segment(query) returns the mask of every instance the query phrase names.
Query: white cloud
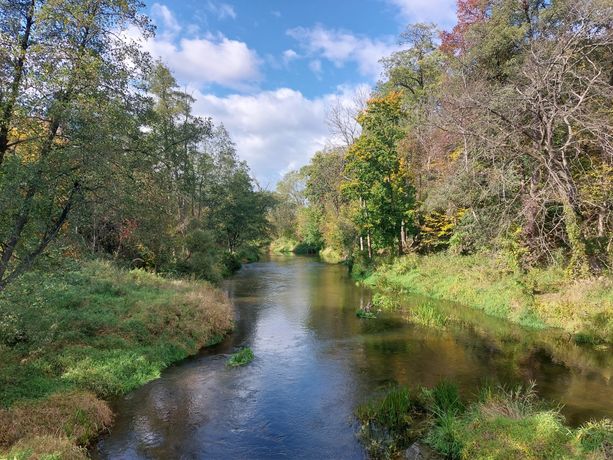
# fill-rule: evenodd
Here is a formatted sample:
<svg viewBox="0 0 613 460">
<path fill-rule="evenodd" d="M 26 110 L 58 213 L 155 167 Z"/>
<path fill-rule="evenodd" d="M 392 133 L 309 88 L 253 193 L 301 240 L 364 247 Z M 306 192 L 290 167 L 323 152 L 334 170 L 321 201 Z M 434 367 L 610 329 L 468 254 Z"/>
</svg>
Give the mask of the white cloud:
<svg viewBox="0 0 613 460">
<path fill-rule="evenodd" d="M 329 105 L 340 101 L 351 101 L 355 88 L 343 85 L 336 93 L 313 99 L 306 98 L 300 91 L 287 88 L 261 92 L 251 95 L 234 94 L 222 97 L 195 91 L 191 94 L 196 98 L 195 113 L 204 116 L 211 116 L 215 122 L 224 124 L 235 141 L 241 158 L 247 161 L 261 185 L 272 188 L 283 173 L 306 164 L 312 155 L 326 146 L 329 138 L 329 132 L 326 122 L 326 111 Z"/>
<path fill-rule="evenodd" d="M 299 56 L 297 52 L 292 49 L 286 49 L 282 54 L 284 63 L 287 64 L 292 61 L 298 58 L 299 58 Z"/>
<path fill-rule="evenodd" d="M 178 22 L 172 13 L 167 6 L 158 3 L 154 3 L 151 8 L 151 14 L 153 19 L 159 26 L 163 26 L 164 35 L 173 36 L 177 34 L 182 30 Z"/>
<path fill-rule="evenodd" d="M 152 6 L 152 14 L 157 26 L 162 30 L 154 37 L 145 39 L 137 33 L 135 29 L 130 29 L 125 33 L 126 37 L 135 40 L 154 57 L 159 58 L 171 69 L 178 80 L 189 85 L 198 87 L 214 83 L 223 86 L 235 89 L 246 89 L 261 78 L 260 67 L 261 60 L 255 51 L 249 48 L 246 43 L 228 38 L 221 34 L 207 33 L 203 36 L 177 37 L 181 29 L 173 13 L 165 6 L 157 3 Z M 191 29 L 195 33 L 198 29 Z"/>
<path fill-rule="evenodd" d="M 218 19 L 222 20 L 223 19 L 229 18 L 236 19 L 236 13 L 233 6 L 229 4 L 220 2 L 214 2 L 209 0 L 207 3 L 207 9 L 211 12 L 216 15 Z"/>
<path fill-rule="evenodd" d="M 399 9 L 403 20 L 407 22 L 433 22 L 444 28 L 448 28 L 454 24 L 456 20 L 456 0 L 386 0 L 391 4 Z"/>
<path fill-rule="evenodd" d="M 309 62 L 309 69 L 319 78 L 321 78 L 322 70 L 322 64 L 320 60 L 316 59 Z"/>
<path fill-rule="evenodd" d="M 259 60 L 256 53 L 243 42 L 230 39 L 224 36 L 204 38 L 182 38 L 178 44 L 163 40 L 149 40 L 147 44 L 152 55 L 159 57 L 169 66 L 180 80 L 195 84 L 201 84 L 216 83 L 226 87 L 239 88 L 244 87 L 246 83 L 260 79 Z"/>
<path fill-rule="evenodd" d="M 312 28 L 298 27 L 287 31 L 288 35 L 296 39 L 310 54 L 320 56 L 328 60 L 338 67 L 342 67 L 348 62 L 354 62 L 358 67 L 359 72 L 363 75 L 375 79 L 380 76 L 381 70 L 380 59 L 390 54 L 399 48 L 393 39 L 375 39 L 356 35 L 346 31 L 325 28 L 319 24 Z"/>
</svg>

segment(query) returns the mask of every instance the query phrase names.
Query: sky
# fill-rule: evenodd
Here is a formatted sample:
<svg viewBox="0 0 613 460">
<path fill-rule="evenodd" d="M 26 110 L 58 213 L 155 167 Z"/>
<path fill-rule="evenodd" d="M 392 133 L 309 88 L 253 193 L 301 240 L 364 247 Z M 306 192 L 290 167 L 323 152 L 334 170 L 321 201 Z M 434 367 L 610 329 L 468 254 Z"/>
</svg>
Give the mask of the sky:
<svg viewBox="0 0 613 460">
<path fill-rule="evenodd" d="M 143 48 L 169 66 L 182 88 L 195 98 L 194 113 L 226 126 L 237 146 L 239 156 L 248 162 L 254 176 L 262 187 L 272 189 L 284 173 L 303 166 L 315 152 L 325 147 L 330 137 L 325 115 L 332 104 L 349 102 L 357 91 L 361 93 L 375 85 L 381 74 L 380 59 L 399 49 L 398 36 L 411 22 L 433 22 L 443 29 L 449 29 L 454 23 L 455 0 L 148 0 L 144 12 L 151 17 L 156 27 L 155 37 L 141 40 Z"/>
</svg>

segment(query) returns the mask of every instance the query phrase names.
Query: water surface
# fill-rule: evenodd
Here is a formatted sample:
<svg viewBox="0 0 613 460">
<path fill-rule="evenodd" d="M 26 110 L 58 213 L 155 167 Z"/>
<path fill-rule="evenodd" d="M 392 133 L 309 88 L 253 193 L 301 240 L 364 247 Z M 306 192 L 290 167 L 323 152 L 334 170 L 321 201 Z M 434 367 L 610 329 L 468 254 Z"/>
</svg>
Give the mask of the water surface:
<svg viewBox="0 0 613 460">
<path fill-rule="evenodd" d="M 455 304 L 414 297 L 403 299 L 408 309 L 425 302 L 462 320 L 444 329 L 429 328 L 407 322 L 401 313 L 385 314 L 374 320 L 359 320 L 354 311 L 369 300 L 369 292 L 349 280 L 345 267 L 322 264 L 312 257 L 274 257 L 269 261 L 247 265 L 225 285 L 237 311 L 236 331 L 221 344 L 166 370 L 162 377 L 114 402 L 117 418 L 112 429 L 91 452 L 95 458 L 122 459 L 156 459 L 329 458 L 342 459 L 365 458 L 355 435 L 356 427 L 353 414 L 356 405 L 390 383 L 402 383 L 411 387 L 430 386 L 446 378 L 456 383 L 468 399 L 484 381 L 511 383 L 536 381 L 540 395 L 564 403 L 563 412 L 572 425 L 594 417 L 613 416 L 613 362 L 609 353 L 575 346 L 561 334 L 527 331 Z M 227 356 L 241 346 L 250 346 L 257 357 L 249 366 L 234 369 L 225 367 Z"/>
</svg>

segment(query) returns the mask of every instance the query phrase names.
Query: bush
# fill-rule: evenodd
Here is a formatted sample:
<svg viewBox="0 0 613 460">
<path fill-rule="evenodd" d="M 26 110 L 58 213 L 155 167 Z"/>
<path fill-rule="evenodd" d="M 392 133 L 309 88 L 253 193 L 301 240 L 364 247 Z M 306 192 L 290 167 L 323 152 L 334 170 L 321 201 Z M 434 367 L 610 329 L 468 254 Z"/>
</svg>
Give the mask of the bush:
<svg viewBox="0 0 613 460">
<path fill-rule="evenodd" d="M 282 237 L 275 240 L 270 243 L 270 252 L 274 254 L 290 254 L 294 252 L 299 243 L 295 240 L 286 237 Z"/>
</svg>

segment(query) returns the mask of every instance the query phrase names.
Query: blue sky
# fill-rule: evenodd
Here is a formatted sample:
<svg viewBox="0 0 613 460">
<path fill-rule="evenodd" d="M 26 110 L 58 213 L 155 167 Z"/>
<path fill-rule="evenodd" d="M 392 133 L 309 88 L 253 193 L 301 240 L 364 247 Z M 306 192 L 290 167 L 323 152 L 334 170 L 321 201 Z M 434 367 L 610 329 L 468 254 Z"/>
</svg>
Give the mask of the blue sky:
<svg viewBox="0 0 613 460">
<path fill-rule="evenodd" d="M 327 108 L 337 103 L 349 104 L 356 92 L 363 93 L 376 82 L 380 75 L 379 59 L 398 49 L 397 37 L 408 23 L 420 21 L 435 22 L 442 28 L 449 28 L 454 22 L 455 0 L 226 0 L 148 0 L 146 11 L 157 27 L 156 37 L 143 41 L 143 47 L 162 60 L 172 69 L 180 84 L 196 98 L 195 113 L 225 124 L 237 145 L 239 155 L 248 162 L 255 176 L 262 186 L 272 188 L 284 172 L 304 165 L 313 153 L 330 143 L 330 134 L 325 121 Z"/>
</svg>

